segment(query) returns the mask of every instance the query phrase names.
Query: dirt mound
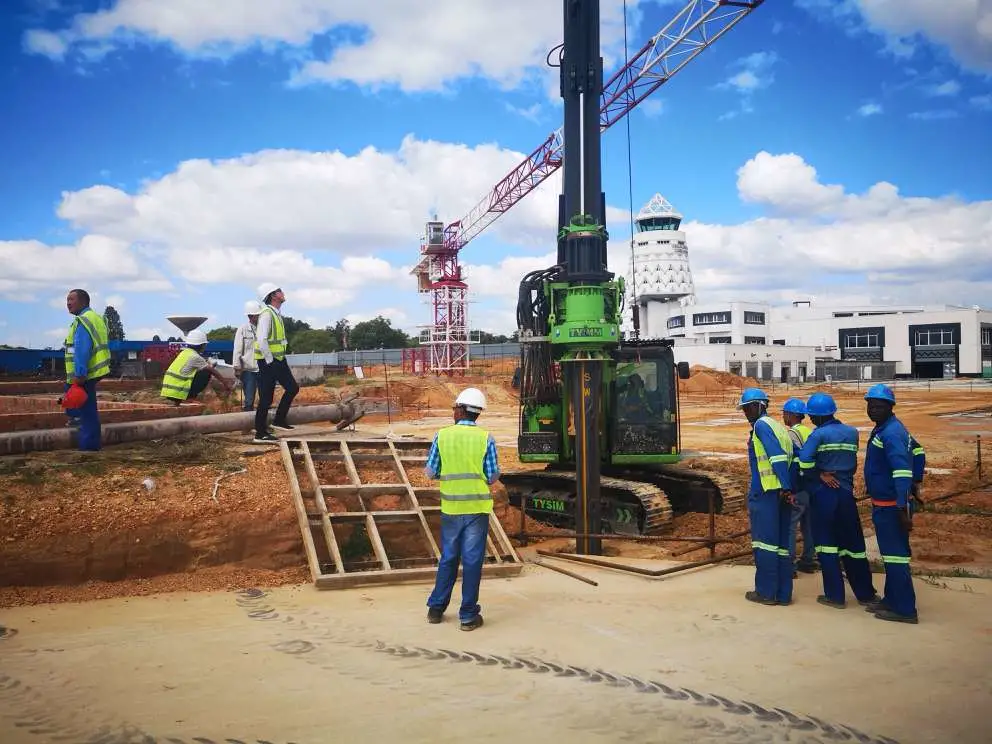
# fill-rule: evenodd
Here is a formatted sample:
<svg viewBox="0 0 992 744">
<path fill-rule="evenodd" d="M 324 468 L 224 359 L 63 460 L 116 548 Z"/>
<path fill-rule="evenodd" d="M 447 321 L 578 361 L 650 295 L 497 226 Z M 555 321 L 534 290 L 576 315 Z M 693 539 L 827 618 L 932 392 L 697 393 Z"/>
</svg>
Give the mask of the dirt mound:
<svg viewBox="0 0 992 744">
<path fill-rule="evenodd" d="M 709 373 L 701 371 L 694 374 L 686 381 L 683 388 L 685 392 L 694 393 L 721 393 L 726 390 L 726 386 Z"/>
</svg>

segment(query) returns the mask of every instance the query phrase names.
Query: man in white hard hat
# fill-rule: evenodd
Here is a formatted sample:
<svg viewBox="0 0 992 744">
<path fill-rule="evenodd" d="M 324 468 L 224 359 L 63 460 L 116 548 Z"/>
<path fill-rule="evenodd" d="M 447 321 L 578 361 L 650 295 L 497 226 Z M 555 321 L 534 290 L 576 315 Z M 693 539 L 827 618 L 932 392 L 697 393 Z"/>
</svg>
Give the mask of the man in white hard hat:
<svg viewBox="0 0 992 744">
<path fill-rule="evenodd" d="M 255 419 L 255 435 L 253 441 L 260 444 L 269 444 L 279 442 L 268 430 L 268 413 L 272 403 L 277 382 L 284 389 L 272 423 L 273 428 L 290 432 L 294 427 L 289 424 L 287 418 L 291 404 L 299 389 L 286 360 L 287 341 L 284 322 L 280 309 L 286 298 L 282 289 L 274 283 L 263 283 L 258 288 L 258 295 L 262 303 L 257 325 L 254 357 L 258 366 L 258 384 L 259 398 Z"/>
<path fill-rule="evenodd" d="M 453 407 L 454 424 L 439 430 L 429 451 L 425 471 L 430 479 L 440 480 L 441 502 L 441 555 L 434 588 L 428 599 L 428 623 L 440 623 L 451 598 L 460 560 L 462 568 L 462 600 L 459 612 L 460 630 L 471 631 L 484 624 L 478 600 L 493 500 L 489 487 L 499 476 L 496 445 L 490 433 L 475 423 L 486 406 L 484 394 L 476 388 L 466 388 L 457 398 Z"/>
<path fill-rule="evenodd" d="M 255 357 L 256 326 L 262 307 L 258 301 L 250 300 L 245 303 L 244 312 L 249 320 L 239 327 L 235 335 L 232 360 L 235 376 L 242 382 L 243 396 L 243 411 L 253 411 L 258 377 L 258 367 Z"/>
<path fill-rule="evenodd" d="M 233 387 L 203 355 L 209 340 L 202 331 L 192 330 L 184 338 L 185 348 L 180 351 L 164 374 L 160 395 L 176 406 L 187 400 L 194 400 L 205 390 L 211 377 L 216 378 L 229 394 Z"/>
</svg>

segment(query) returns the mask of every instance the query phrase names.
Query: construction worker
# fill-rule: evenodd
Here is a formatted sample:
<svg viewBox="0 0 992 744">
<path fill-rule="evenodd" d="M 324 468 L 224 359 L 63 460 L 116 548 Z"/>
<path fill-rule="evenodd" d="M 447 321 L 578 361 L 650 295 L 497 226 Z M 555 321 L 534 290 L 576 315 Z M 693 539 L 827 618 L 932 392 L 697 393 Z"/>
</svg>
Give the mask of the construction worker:
<svg viewBox="0 0 992 744">
<path fill-rule="evenodd" d="M 243 411 L 253 411 L 257 387 L 258 373 L 258 367 L 255 357 L 256 326 L 262 307 L 260 303 L 254 300 L 250 300 L 245 303 L 244 311 L 249 321 L 242 324 L 237 330 L 235 335 L 232 360 L 235 376 L 241 381 L 243 393 Z"/>
<path fill-rule="evenodd" d="M 460 561 L 462 568 L 462 600 L 459 612 L 461 630 L 470 631 L 482 626 L 483 620 L 478 602 L 490 517 L 494 507 L 490 487 L 499 476 L 496 445 L 490 433 L 477 425 L 477 419 L 486 406 L 484 394 L 476 388 L 467 388 L 460 393 L 453 406 L 454 424 L 441 429 L 435 437 L 429 451 L 425 471 L 429 478 L 440 480 L 441 504 L 441 554 L 434 587 L 427 601 L 429 623 L 440 623 L 451 597 Z"/>
<path fill-rule="evenodd" d="M 806 404 L 801 398 L 791 398 L 783 404 L 782 414 L 783 420 L 793 444 L 793 461 L 790 469 L 793 485 L 797 490 L 794 494 L 789 534 L 790 542 L 790 557 L 794 563 L 794 570 L 806 573 L 815 573 L 816 569 L 814 543 L 812 533 L 811 506 L 809 494 L 801 485 L 799 466 L 799 452 L 813 429 L 803 422 L 806 414 Z M 801 531 L 803 542 L 803 552 L 797 561 L 796 557 L 796 540 L 797 528 Z"/>
<path fill-rule="evenodd" d="M 923 505 L 922 492 L 922 485 L 924 477 L 926 462 L 926 456 L 924 447 L 910 434 L 910 443 L 912 458 L 913 483 L 911 489 L 911 494 L 914 500 L 914 505 L 917 509 Z"/>
<path fill-rule="evenodd" d="M 793 446 L 787 430 L 782 424 L 767 415 L 769 397 L 759 388 L 748 388 L 743 391 L 737 407 L 743 411 L 753 430 L 747 444 L 751 474 L 748 502 L 752 544 L 755 563 L 755 590 L 746 592 L 745 596 L 747 600 L 767 605 L 789 605 L 792 599 L 793 573 L 790 551 L 789 529 L 791 522 L 792 486 L 790 470 Z"/>
<path fill-rule="evenodd" d="M 918 622 L 916 599 L 911 576 L 909 534 L 912 530 L 913 507 L 910 497 L 914 476 L 913 449 L 910 436 L 905 427 L 892 413 L 896 400 L 892 389 L 882 383 L 870 387 L 865 396 L 868 417 L 875 425 L 869 437 L 864 470 L 865 487 L 873 505 L 872 518 L 885 571 L 885 584 L 882 598 L 865 608 L 879 619 L 914 624 Z"/>
<path fill-rule="evenodd" d="M 855 499 L 853 481 L 858 465 L 858 430 L 834 418 L 838 406 L 828 393 L 815 392 L 806 401 L 806 410 L 816 428 L 809 436 L 800 451 L 799 466 L 803 479 L 803 486 L 811 496 L 814 541 L 822 574 L 824 593 L 816 598 L 819 603 L 839 609 L 846 607 L 844 581 L 839 564 L 842 560 L 847 579 L 859 603 L 866 605 L 878 599 L 874 588 L 862 529 Z"/>
<path fill-rule="evenodd" d="M 168 400 L 172 405 L 179 406 L 182 402 L 195 399 L 206 389 L 211 377 L 217 378 L 228 393 L 233 389 L 233 384 L 226 380 L 203 355 L 208 342 L 207 336 L 201 331 L 193 329 L 184 338 L 185 348 L 180 351 L 164 374 L 160 395 Z"/>
<path fill-rule="evenodd" d="M 254 443 L 269 444 L 278 442 L 277 438 L 268 431 L 268 416 L 277 383 L 284 389 L 272 423 L 273 428 L 288 431 L 294 429 L 287 419 L 291 403 L 300 390 L 293 376 L 286 359 L 287 342 L 284 322 L 280 310 L 286 298 L 282 289 L 273 283 L 264 283 L 258 287 L 258 295 L 263 305 L 258 317 L 254 355 L 259 371 L 258 383 L 259 399 L 255 419 Z"/>
<path fill-rule="evenodd" d="M 67 414 L 78 419 L 79 425 L 78 449 L 82 451 L 96 451 L 101 449 L 102 435 L 97 404 L 97 383 L 110 373 L 111 358 L 108 333 L 104 318 L 90 307 L 90 296 L 84 289 L 73 289 L 67 294 L 66 303 L 67 309 L 73 316 L 64 344 L 65 350 L 66 390 L 73 384 L 84 389 L 87 399 L 79 409 L 67 409 Z"/>
</svg>

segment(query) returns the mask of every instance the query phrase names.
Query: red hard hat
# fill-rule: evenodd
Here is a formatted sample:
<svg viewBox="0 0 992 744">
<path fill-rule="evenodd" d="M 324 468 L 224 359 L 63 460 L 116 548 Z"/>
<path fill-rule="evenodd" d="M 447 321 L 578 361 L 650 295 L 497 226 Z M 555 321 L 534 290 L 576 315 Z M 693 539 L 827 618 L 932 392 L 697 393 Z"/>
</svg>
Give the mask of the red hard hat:
<svg viewBox="0 0 992 744">
<path fill-rule="evenodd" d="M 72 384 L 64 395 L 62 401 L 62 407 L 66 409 L 74 409 L 82 407 L 86 402 L 88 398 L 87 394 L 84 388 L 76 384 Z"/>
</svg>

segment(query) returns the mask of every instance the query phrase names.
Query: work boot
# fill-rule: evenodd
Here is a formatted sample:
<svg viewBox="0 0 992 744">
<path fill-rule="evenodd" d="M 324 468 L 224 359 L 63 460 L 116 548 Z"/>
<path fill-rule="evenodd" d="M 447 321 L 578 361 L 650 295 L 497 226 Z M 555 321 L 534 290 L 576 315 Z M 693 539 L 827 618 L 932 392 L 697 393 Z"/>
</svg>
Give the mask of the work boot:
<svg viewBox="0 0 992 744">
<path fill-rule="evenodd" d="M 817 567 L 815 562 L 810 563 L 798 562 L 795 567 L 797 571 L 805 573 L 810 574 L 816 573 Z"/>
<path fill-rule="evenodd" d="M 258 444 L 278 444 L 279 439 L 267 431 L 266 433 L 260 436 L 256 434 L 253 439 L 253 443 Z"/>
<path fill-rule="evenodd" d="M 859 604 L 866 607 L 870 607 L 881 603 L 882 599 L 879 595 L 875 594 L 870 599 L 864 600 L 858 600 Z M 872 611 L 871 609 L 866 611 Z"/>
<path fill-rule="evenodd" d="M 471 631 L 483 626 L 483 619 L 481 615 L 476 615 L 474 618 L 466 622 L 462 622 L 459 628 L 463 631 Z"/>
<path fill-rule="evenodd" d="M 885 604 L 884 599 L 878 598 L 876 601 L 866 604 L 865 611 L 871 613 L 876 613 L 885 610 L 891 609 Z"/>
<path fill-rule="evenodd" d="M 837 609 L 845 609 L 846 605 L 846 602 L 840 601 L 840 602 L 830 599 L 824 595 L 819 595 L 816 601 L 821 604 L 830 607 Z"/>
<path fill-rule="evenodd" d="M 778 604 L 777 600 L 773 598 L 767 598 L 762 596 L 756 591 L 749 591 L 744 594 L 746 600 L 764 605 L 773 606 Z"/>
<path fill-rule="evenodd" d="M 918 624 L 918 615 L 905 615 L 895 612 L 890 609 L 882 609 L 874 613 L 876 618 L 876 619 L 913 624 Z"/>
<path fill-rule="evenodd" d="M 285 422 L 275 422 L 275 420 L 272 424 L 272 428 L 284 431 L 292 431 L 296 427 Z"/>
<path fill-rule="evenodd" d="M 428 622 L 431 624 L 438 624 L 442 622 L 443 616 L 444 611 L 440 608 L 431 607 L 428 611 L 427 616 Z"/>
</svg>

